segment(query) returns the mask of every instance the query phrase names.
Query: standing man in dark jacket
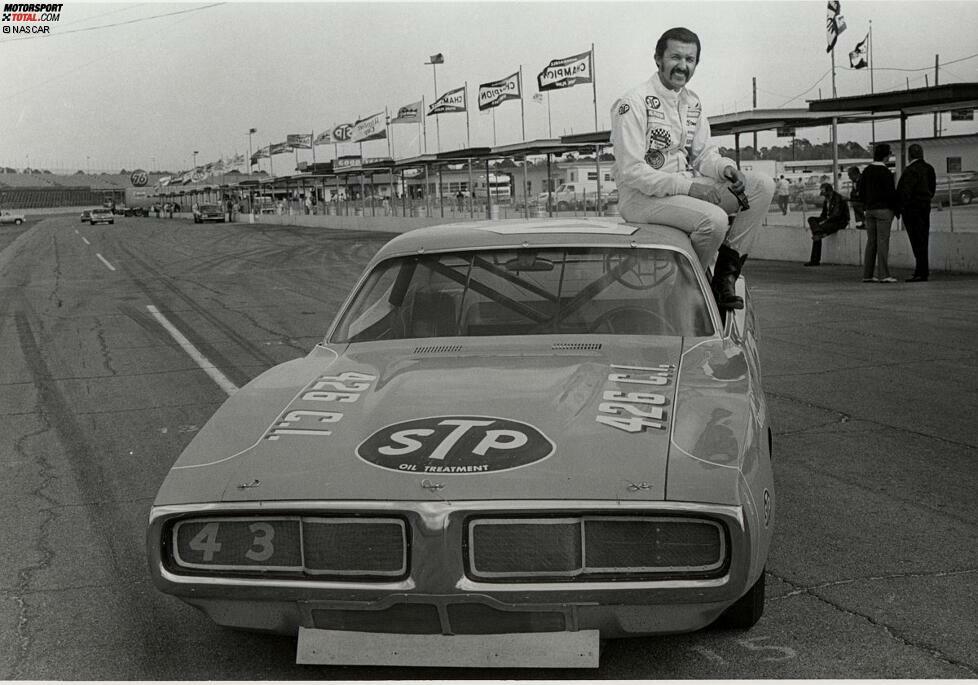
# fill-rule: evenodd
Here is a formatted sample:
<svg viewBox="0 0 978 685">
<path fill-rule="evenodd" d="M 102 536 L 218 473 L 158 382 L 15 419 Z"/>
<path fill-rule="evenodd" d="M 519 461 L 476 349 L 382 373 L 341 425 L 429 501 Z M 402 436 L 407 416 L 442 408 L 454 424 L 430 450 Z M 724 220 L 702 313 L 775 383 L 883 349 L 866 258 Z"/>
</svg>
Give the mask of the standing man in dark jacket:
<svg viewBox="0 0 978 685">
<path fill-rule="evenodd" d="M 930 203 L 936 192 L 936 177 L 933 167 L 924 161 L 922 147 L 917 143 L 909 145 L 908 154 L 911 161 L 902 173 L 897 186 L 898 202 L 915 260 L 915 268 L 912 276 L 906 280 L 910 282 L 920 282 L 927 281 L 929 276 L 929 259 L 928 255 Z"/>
</svg>

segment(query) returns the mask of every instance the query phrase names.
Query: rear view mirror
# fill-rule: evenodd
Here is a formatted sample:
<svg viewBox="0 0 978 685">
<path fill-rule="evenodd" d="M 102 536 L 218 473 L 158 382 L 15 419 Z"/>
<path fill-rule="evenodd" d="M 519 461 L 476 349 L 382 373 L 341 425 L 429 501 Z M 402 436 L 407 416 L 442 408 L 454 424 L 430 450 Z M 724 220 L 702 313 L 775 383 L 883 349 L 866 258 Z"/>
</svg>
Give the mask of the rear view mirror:
<svg viewBox="0 0 978 685">
<path fill-rule="evenodd" d="M 515 258 L 508 261 L 502 264 L 507 271 L 526 272 L 538 271 L 539 272 L 552 271 L 554 267 L 554 263 L 550 260 L 539 257 L 535 254 L 530 252 L 519 252 Z"/>
</svg>

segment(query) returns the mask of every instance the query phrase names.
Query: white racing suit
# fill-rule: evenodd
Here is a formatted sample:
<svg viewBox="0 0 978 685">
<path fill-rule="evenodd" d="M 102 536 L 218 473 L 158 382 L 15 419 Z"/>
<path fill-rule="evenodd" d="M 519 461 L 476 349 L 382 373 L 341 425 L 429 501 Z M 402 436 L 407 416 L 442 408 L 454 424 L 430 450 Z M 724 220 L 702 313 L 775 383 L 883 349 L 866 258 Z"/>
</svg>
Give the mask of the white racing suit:
<svg viewBox="0 0 978 685">
<path fill-rule="evenodd" d="M 728 215 L 737 212 L 738 204 L 721 172 L 728 166 L 737 166 L 733 160 L 721 156 L 710 140 L 710 128 L 699 97 L 687 88 L 677 91 L 666 88 L 655 73 L 651 79 L 630 90 L 614 103 L 611 112 L 611 140 L 616 160 L 612 172 L 619 191 L 619 212 L 626 221 L 670 225 L 688 233 L 695 251 L 705 269 L 712 268 L 719 246 L 724 243 L 742 256 L 749 252 L 754 232 L 765 216 L 774 193 L 774 181 L 764 175 L 746 172 L 746 195 L 751 209 L 738 213 L 728 233 Z M 720 206 L 688 196 L 690 186 L 693 182 L 715 184 L 724 204 Z"/>
</svg>

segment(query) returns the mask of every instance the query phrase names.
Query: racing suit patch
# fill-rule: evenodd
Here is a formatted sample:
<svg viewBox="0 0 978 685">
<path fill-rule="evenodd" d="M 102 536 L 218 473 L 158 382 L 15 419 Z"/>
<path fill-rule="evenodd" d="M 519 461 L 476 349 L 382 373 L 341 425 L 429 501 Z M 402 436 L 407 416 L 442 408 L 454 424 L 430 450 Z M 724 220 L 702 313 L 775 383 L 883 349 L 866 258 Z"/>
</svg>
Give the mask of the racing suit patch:
<svg viewBox="0 0 978 685">
<path fill-rule="evenodd" d="M 648 151 L 645 156 L 645 162 L 655 169 L 660 169 L 664 165 L 665 159 L 663 153 L 659 150 L 654 149 Z"/>
<path fill-rule="evenodd" d="M 669 130 L 665 128 L 656 128 L 649 132 L 649 146 L 660 150 L 668 148 L 671 144 L 672 140 Z"/>
<path fill-rule="evenodd" d="M 618 108 L 617 112 L 620 117 L 627 113 L 630 109 L 630 105 L 627 103 L 622 103 Z"/>
<path fill-rule="evenodd" d="M 645 100 L 647 108 L 654 109 L 658 110 L 661 106 L 661 102 L 659 98 L 655 96 L 646 96 Z"/>
</svg>

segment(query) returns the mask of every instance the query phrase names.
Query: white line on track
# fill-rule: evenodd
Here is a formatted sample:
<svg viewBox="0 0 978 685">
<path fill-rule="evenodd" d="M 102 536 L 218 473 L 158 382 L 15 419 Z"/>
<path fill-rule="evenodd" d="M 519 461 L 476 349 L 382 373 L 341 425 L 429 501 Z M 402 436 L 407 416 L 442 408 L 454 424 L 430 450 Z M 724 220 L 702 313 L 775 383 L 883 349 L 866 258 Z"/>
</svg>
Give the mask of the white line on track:
<svg viewBox="0 0 978 685">
<path fill-rule="evenodd" d="M 201 369 L 210 376 L 215 383 L 230 396 L 239 389 L 212 363 L 153 305 L 147 305 L 148 310 Z"/>
<path fill-rule="evenodd" d="M 103 257 L 100 253 L 96 253 L 96 255 L 108 269 L 112 271 L 116 271 L 116 268 Z"/>
<path fill-rule="evenodd" d="M 81 238 L 86 245 L 90 245 L 91 244 L 83 235 L 82 238 Z"/>
</svg>

